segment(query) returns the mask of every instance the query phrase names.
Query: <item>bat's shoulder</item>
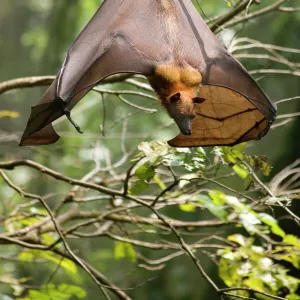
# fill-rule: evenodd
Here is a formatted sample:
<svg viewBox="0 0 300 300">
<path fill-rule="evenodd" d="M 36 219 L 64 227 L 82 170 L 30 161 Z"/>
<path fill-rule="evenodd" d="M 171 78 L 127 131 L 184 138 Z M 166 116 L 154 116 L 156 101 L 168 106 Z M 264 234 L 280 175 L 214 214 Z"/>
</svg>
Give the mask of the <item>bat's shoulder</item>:
<svg viewBox="0 0 300 300">
<path fill-rule="evenodd" d="M 171 83 L 176 83 L 180 82 L 189 86 L 200 85 L 202 81 L 202 77 L 200 72 L 196 69 L 186 64 L 178 64 L 173 63 L 169 64 L 162 64 L 155 67 L 154 73 L 152 77 L 156 78 L 163 81 Z"/>
<path fill-rule="evenodd" d="M 171 95 L 179 91 L 190 91 L 194 94 L 195 90 L 201 85 L 202 81 L 202 76 L 200 72 L 196 69 L 186 64 L 167 63 L 169 64 L 161 64 L 155 67 L 154 71 L 152 75 L 148 77 L 149 81 L 151 85 L 157 93 L 160 98 L 163 99 L 167 98 Z"/>
</svg>

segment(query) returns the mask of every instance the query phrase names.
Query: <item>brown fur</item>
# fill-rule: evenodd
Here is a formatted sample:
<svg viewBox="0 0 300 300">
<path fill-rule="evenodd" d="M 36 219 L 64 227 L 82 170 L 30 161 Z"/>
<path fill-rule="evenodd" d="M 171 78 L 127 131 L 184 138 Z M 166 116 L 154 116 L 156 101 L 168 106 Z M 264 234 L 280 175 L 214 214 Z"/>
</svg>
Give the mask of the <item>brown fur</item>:
<svg viewBox="0 0 300 300">
<path fill-rule="evenodd" d="M 202 81 L 202 77 L 200 73 L 195 69 L 189 66 L 185 67 L 179 67 L 172 65 L 161 65 L 156 68 L 154 75 L 148 78 L 151 85 L 154 89 L 161 100 L 162 104 L 167 110 L 169 113 L 169 107 L 171 104 L 170 97 L 177 93 L 180 93 L 180 102 L 179 100 L 176 107 L 179 113 L 183 115 L 189 115 L 193 114 L 194 106 L 193 99 L 197 94 L 197 92 Z"/>
</svg>

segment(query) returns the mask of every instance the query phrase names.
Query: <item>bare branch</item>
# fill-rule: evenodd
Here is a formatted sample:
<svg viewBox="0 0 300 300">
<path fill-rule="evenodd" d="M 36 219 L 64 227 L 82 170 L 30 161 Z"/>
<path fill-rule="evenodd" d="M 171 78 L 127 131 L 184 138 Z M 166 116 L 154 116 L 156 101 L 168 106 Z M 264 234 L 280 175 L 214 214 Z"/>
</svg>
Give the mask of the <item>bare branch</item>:
<svg viewBox="0 0 300 300">
<path fill-rule="evenodd" d="M 284 300 L 284 298 L 276 296 L 266 293 L 256 290 L 248 288 L 223 288 L 225 289 L 221 289 L 218 291 L 220 294 L 233 291 L 247 291 L 258 294 L 266 296 L 272 299 L 280 300 Z M 245 299 L 250 299 L 252 298 L 245 297 Z"/>
<path fill-rule="evenodd" d="M 20 78 L 7 81 L 0 83 L 0 94 L 4 93 L 8 91 L 16 89 L 29 88 L 43 86 L 47 86 L 51 85 L 56 76 L 39 76 Z M 123 74 L 118 74 L 109 77 L 102 81 L 101 80 L 101 84 L 112 83 L 121 82 L 128 78 L 132 76 L 133 75 Z"/>
<path fill-rule="evenodd" d="M 261 16 L 267 14 L 271 12 L 278 11 L 280 10 L 282 4 L 286 3 L 289 0 L 279 0 L 274 3 L 259 10 L 255 11 L 251 13 L 246 14 L 243 16 L 235 18 L 237 19 L 232 19 L 231 17 L 230 21 L 225 24 L 227 29 L 228 28 L 234 26 L 241 23 L 245 23 L 245 22 L 250 20 Z M 216 30 L 217 33 L 220 30 Z"/>
</svg>

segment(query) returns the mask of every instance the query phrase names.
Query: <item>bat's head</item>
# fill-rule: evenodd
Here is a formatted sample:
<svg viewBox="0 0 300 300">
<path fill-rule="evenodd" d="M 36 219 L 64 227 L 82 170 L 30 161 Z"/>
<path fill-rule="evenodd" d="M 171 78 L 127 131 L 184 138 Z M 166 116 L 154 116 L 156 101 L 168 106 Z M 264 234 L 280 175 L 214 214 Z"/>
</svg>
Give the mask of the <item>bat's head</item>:
<svg viewBox="0 0 300 300">
<path fill-rule="evenodd" d="M 206 100 L 202 98 L 196 97 L 189 92 L 185 91 L 180 91 L 182 92 L 177 92 L 166 99 L 167 100 L 162 103 L 168 112 L 171 118 L 173 118 L 180 130 L 182 134 L 187 135 L 192 135 L 192 120 L 196 117 L 195 104 L 197 103 L 201 103 Z"/>
</svg>

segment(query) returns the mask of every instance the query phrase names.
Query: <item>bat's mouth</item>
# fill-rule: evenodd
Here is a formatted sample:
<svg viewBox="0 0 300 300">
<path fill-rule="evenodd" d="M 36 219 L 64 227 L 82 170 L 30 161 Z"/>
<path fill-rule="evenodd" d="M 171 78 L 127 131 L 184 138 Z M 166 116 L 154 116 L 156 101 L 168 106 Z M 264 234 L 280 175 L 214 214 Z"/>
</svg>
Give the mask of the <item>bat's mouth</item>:
<svg viewBox="0 0 300 300">
<path fill-rule="evenodd" d="M 184 129 L 186 130 L 181 130 L 181 133 L 184 135 L 191 135 L 192 134 L 192 130 L 190 129 Z"/>
</svg>

